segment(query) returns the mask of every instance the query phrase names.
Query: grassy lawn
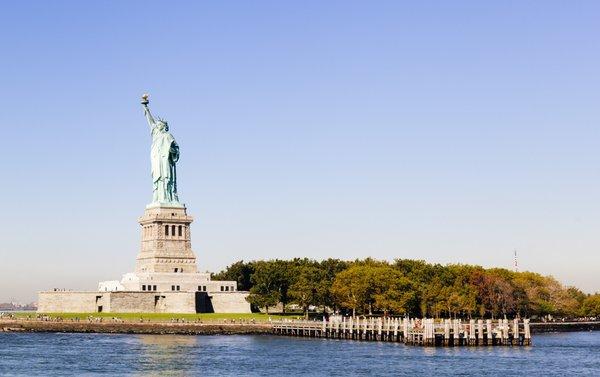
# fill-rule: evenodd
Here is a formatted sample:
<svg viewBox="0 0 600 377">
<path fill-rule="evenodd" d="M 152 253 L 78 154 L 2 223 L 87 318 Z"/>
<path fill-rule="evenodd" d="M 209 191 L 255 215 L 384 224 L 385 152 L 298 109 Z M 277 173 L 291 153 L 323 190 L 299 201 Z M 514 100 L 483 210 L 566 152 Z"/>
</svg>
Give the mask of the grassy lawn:
<svg viewBox="0 0 600 377">
<path fill-rule="evenodd" d="M 140 321 L 141 318 L 145 321 L 164 321 L 168 322 L 175 319 L 190 321 L 200 320 L 204 322 L 221 322 L 225 321 L 229 322 L 233 320 L 237 322 L 241 320 L 248 321 L 265 322 L 270 319 L 275 320 L 284 318 L 291 319 L 302 318 L 302 314 L 298 313 L 283 314 L 279 313 L 275 314 L 251 313 L 208 313 L 188 314 L 166 313 L 43 313 L 54 318 L 72 319 L 76 318 L 85 319 L 91 316 L 95 318 L 118 318 L 127 321 Z M 16 318 L 36 317 L 37 313 L 31 312 L 14 312 L 12 313 Z"/>
</svg>

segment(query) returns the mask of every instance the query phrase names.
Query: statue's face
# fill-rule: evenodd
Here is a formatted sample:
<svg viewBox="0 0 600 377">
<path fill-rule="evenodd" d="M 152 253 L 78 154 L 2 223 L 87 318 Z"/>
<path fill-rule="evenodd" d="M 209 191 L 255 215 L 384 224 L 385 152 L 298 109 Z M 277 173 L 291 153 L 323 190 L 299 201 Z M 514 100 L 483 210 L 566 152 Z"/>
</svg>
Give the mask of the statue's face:
<svg viewBox="0 0 600 377">
<path fill-rule="evenodd" d="M 161 131 L 165 131 L 167 130 L 167 126 L 165 122 L 159 121 L 157 125 L 157 126 L 160 132 Z"/>
</svg>

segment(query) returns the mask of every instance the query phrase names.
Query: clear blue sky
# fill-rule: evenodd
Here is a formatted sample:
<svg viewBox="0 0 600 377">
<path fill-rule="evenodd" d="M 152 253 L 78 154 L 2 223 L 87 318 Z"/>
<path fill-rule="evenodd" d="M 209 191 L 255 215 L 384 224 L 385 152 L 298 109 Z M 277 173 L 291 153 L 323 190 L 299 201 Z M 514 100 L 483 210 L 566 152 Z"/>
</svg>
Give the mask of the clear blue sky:
<svg viewBox="0 0 600 377">
<path fill-rule="evenodd" d="M 178 173 L 180 196 L 196 220 L 192 227 L 193 245 L 202 270 L 216 271 L 237 260 L 303 257 L 319 258 L 417 258 L 439 263 L 468 263 L 511 268 L 516 247 L 521 268 L 553 275 L 588 292 L 600 290 L 600 111 L 598 91 L 600 84 L 600 3 L 595 1 L 493 2 L 382 2 L 319 1 L 283 2 L 15 1 L 4 4 L 0 16 L 0 122 L 3 134 L 0 230 L 0 299 L 35 300 L 36 291 L 56 287 L 93 290 L 99 280 L 118 278 L 133 268 L 140 238 L 137 220 L 152 197 L 149 170 L 149 137 L 139 101 L 141 93 L 150 92 L 152 111 L 168 120 L 182 152 Z"/>
</svg>

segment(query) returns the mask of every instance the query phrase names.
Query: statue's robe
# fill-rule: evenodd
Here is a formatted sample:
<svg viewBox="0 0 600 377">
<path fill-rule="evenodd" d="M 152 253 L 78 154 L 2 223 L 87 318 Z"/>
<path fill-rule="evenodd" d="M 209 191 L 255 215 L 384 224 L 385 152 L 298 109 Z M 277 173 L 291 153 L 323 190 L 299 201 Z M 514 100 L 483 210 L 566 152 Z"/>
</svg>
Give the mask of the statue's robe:
<svg viewBox="0 0 600 377">
<path fill-rule="evenodd" d="M 155 188 L 159 190 L 157 194 L 159 200 L 165 200 L 170 201 L 177 200 L 175 178 L 176 180 L 175 164 L 179 158 L 179 148 L 173 136 L 168 131 L 160 131 L 156 126 L 152 131 L 151 162 L 151 170 L 153 181 Z"/>
</svg>

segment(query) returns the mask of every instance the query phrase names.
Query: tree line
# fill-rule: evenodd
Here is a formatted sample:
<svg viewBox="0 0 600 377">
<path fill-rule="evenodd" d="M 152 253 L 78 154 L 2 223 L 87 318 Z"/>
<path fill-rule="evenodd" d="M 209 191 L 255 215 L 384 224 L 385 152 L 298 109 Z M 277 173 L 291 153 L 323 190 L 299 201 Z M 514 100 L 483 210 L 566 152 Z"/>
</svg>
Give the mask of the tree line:
<svg viewBox="0 0 600 377">
<path fill-rule="evenodd" d="M 281 304 L 284 312 L 292 304 L 302 309 L 307 316 L 310 308 L 322 311 L 340 311 L 351 315 L 384 314 L 437 317 L 467 318 L 478 317 L 491 318 L 519 316 L 530 317 L 550 315 L 563 317 L 600 316 L 600 294 L 587 295 L 575 287 L 565 287 L 552 277 L 532 272 L 516 272 L 501 268 L 485 268 L 474 265 L 455 264 L 445 265 L 428 263 L 422 260 L 396 259 L 393 263 L 371 259 L 348 261 L 336 259 L 316 260 L 295 258 L 291 260 L 238 261 L 217 274 L 213 275 L 213 279 L 238 281 L 238 290 L 249 290 L 248 301 L 256 308 L 271 308 Z"/>
</svg>

